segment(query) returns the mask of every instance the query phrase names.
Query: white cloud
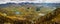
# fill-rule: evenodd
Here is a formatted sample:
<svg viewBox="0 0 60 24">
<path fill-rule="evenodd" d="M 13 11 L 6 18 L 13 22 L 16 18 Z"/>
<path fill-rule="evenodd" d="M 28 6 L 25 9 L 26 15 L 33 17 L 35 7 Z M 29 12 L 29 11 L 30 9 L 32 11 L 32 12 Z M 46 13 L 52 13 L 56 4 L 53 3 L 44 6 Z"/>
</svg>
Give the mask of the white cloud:
<svg viewBox="0 0 60 24">
<path fill-rule="evenodd" d="M 46 0 L 45 3 L 60 3 L 60 0 Z"/>
<path fill-rule="evenodd" d="M 0 4 L 10 2 L 20 3 L 21 2 L 31 2 L 38 3 L 40 1 L 38 0 L 31 1 L 27 0 L 22 0 L 24 1 L 20 0 L 0 0 Z"/>
<path fill-rule="evenodd" d="M 60 3 L 60 0 L 32 0 L 34 1 L 28 0 L 22 0 L 24 1 L 20 0 L 0 0 L 0 4 L 10 2 L 20 3 L 21 2 L 29 2 L 40 3 Z"/>
</svg>

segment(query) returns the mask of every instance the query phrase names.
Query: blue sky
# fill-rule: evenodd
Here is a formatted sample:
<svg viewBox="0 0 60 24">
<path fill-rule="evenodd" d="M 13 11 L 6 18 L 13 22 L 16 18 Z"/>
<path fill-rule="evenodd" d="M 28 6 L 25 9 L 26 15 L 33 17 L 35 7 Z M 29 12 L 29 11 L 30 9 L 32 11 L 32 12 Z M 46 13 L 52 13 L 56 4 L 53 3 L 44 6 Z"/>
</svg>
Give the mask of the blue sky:
<svg viewBox="0 0 60 24">
<path fill-rule="evenodd" d="M 33 1 L 29 0 L 22 0 L 24 1 L 20 0 L 0 0 L 0 4 L 4 4 L 8 2 L 13 2 L 17 3 L 24 2 L 29 2 L 32 3 L 30 2 L 37 3 L 60 3 L 60 0 L 31 0 Z"/>
</svg>

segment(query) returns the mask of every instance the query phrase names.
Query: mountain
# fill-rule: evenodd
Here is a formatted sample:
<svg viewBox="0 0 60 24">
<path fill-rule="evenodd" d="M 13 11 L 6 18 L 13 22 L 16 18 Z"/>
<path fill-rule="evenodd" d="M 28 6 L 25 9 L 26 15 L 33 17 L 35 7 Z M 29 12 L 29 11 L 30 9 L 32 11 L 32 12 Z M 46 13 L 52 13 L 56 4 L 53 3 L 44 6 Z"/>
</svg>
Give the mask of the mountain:
<svg viewBox="0 0 60 24">
<path fill-rule="evenodd" d="M 46 3 L 43 5 L 48 6 L 55 7 L 59 7 L 60 5 L 60 3 Z"/>
<path fill-rule="evenodd" d="M 24 2 L 20 3 L 12 3 L 0 4 L 0 7 L 4 7 L 13 6 L 20 6 L 29 5 L 38 6 L 42 6 L 40 5 L 44 6 L 55 7 L 59 7 L 60 5 L 60 3 L 31 3 L 27 2 Z"/>
</svg>

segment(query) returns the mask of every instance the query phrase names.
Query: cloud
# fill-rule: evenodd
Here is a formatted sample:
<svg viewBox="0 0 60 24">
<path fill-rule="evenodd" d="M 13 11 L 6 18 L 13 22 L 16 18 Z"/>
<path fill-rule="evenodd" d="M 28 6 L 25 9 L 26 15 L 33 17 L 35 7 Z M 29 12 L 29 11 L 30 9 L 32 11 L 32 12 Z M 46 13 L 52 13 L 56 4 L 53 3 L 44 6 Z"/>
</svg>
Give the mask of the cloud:
<svg viewBox="0 0 60 24">
<path fill-rule="evenodd" d="M 22 0 L 24 1 L 20 0 L 0 0 L 0 4 L 6 3 L 9 2 L 13 2 L 17 3 L 24 2 L 28 2 L 39 3 L 60 3 L 60 0 Z"/>
<path fill-rule="evenodd" d="M 46 0 L 45 3 L 60 3 L 60 0 Z"/>
<path fill-rule="evenodd" d="M 37 3 L 41 3 L 39 1 L 41 0 L 32 0 L 34 1 L 28 0 L 22 0 L 24 1 L 20 0 L 0 0 L 0 4 L 4 4 L 8 2 L 20 3 L 23 2 L 28 2 L 32 3 L 30 2 Z"/>
</svg>

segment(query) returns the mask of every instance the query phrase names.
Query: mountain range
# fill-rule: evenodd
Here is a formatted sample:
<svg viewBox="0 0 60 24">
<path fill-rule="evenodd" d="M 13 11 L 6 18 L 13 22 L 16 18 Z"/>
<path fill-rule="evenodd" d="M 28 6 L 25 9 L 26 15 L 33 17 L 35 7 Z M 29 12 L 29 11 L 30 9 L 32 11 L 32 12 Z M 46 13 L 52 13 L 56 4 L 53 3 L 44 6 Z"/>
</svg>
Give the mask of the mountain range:
<svg viewBox="0 0 60 24">
<path fill-rule="evenodd" d="M 33 3 L 25 2 L 27 3 L 21 2 L 23 3 L 12 3 L 0 4 L 0 7 L 4 7 L 13 6 L 22 6 L 27 5 L 31 5 L 35 6 L 33 5 L 38 6 L 36 5 L 40 6 L 43 5 L 41 6 L 46 6 L 55 7 L 59 7 L 60 5 L 60 3 Z"/>
</svg>

